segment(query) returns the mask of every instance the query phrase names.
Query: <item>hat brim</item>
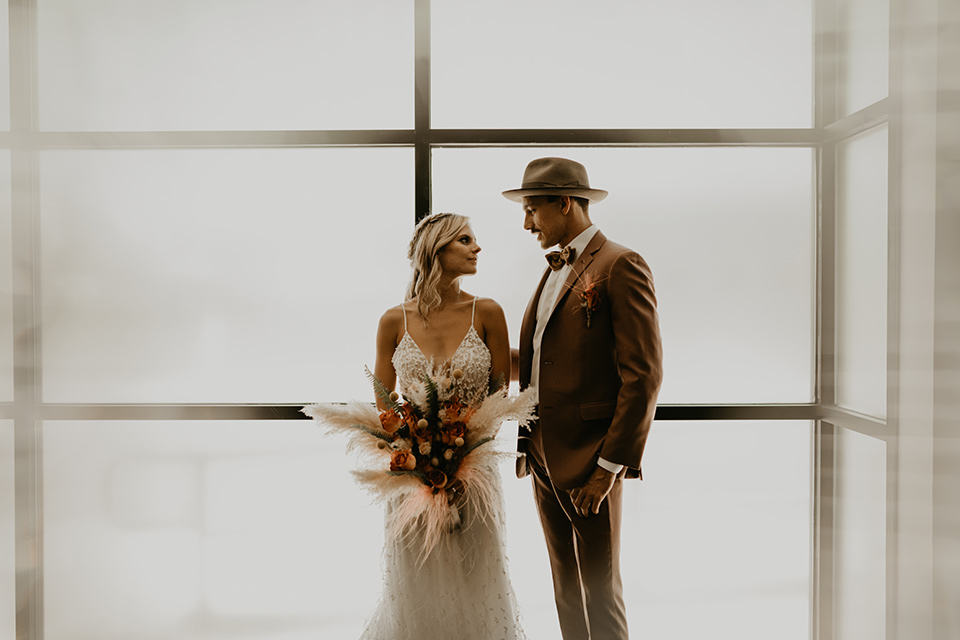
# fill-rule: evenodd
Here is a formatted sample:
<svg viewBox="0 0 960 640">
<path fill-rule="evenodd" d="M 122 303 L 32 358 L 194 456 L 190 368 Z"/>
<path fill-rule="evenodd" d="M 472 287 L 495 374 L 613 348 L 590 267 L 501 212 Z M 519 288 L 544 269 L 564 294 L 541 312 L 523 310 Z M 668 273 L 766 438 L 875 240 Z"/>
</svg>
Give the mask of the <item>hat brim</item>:
<svg viewBox="0 0 960 640">
<path fill-rule="evenodd" d="M 542 188 L 524 188 L 508 190 L 502 192 L 503 197 L 515 202 L 522 202 L 522 197 L 531 196 L 562 195 L 567 196 L 584 198 L 593 203 L 599 202 L 606 198 L 608 194 L 607 190 L 595 189 L 573 188 L 544 187 Z"/>
</svg>

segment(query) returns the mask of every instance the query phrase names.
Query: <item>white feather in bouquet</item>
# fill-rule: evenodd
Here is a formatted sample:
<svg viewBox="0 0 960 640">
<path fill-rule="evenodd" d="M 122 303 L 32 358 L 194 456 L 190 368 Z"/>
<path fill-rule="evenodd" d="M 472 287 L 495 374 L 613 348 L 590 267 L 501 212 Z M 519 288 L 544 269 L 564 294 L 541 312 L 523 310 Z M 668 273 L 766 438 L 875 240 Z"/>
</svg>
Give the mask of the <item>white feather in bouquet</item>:
<svg viewBox="0 0 960 640">
<path fill-rule="evenodd" d="M 362 467 L 352 472 L 358 484 L 391 509 L 387 534 L 420 546 L 418 553 L 421 563 L 445 536 L 461 527 L 463 515 L 487 519 L 498 496 L 498 462 L 515 454 L 493 445 L 503 421 L 514 420 L 526 425 L 533 417 L 537 399 L 533 388 L 510 397 L 504 389 L 465 403 L 428 377 L 404 398 L 389 392 L 370 374 L 371 380 L 388 409 L 379 412 L 371 403 L 315 404 L 304 407 L 302 412 L 319 422 L 331 433 L 342 433 L 347 437 L 348 449 L 358 454 Z"/>
</svg>

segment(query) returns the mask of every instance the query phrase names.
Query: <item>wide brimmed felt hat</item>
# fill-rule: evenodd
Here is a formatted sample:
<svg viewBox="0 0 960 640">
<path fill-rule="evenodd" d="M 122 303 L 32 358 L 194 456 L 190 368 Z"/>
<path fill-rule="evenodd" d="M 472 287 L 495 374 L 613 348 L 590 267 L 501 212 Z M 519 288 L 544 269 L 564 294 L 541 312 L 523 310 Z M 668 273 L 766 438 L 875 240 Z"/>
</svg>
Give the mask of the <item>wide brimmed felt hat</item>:
<svg viewBox="0 0 960 640">
<path fill-rule="evenodd" d="M 592 203 L 601 201 L 608 195 L 607 191 L 590 187 L 586 169 L 581 163 L 569 159 L 556 157 L 534 159 L 527 166 L 524 172 L 521 188 L 503 191 L 502 195 L 512 201 L 521 202 L 523 197 L 528 196 L 561 195 L 585 198 Z"/>
</svg>

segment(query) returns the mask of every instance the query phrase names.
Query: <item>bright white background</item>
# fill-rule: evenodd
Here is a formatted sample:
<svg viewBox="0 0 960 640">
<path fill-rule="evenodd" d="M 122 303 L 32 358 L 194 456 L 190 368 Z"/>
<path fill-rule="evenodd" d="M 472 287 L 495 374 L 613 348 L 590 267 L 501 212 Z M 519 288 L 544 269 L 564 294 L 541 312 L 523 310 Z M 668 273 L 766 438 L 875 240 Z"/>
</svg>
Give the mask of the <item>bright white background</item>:
<svg viewBox="0 0 960 640">
<path fill-rule="evenodd" d="M 557 0 L 486 0 L 482 3 L 459 0 L 436 0 L 431 3 L 433 127 L 441 128 L 719 128 L 810 127 L 813 119 L 813 3 L 809 0 L 750 0 L 645 2 Z"/>
<path fill-rule="evenodd" d="M 887 466 L 886 444 L 882 441 L 847 429 L 838 429 L 835 441 L 837 455 L 835 534 L 834 542 L 836 563 L 834 573 L 837 611 L 836 632 L 838 638 L 883 638 L 885 633 L 885 618 L 887 574 L 886 570 Z"/>
<path fill-rule="evenodd" d="M 837 403 L 852 410 L 882 418 L 886 416 L 887 344 L 887 256 L 888 252 L 887 195 L 887 127 L 879 127 L 854 138 L 838 147 L 837 218 Z"/>
<path fill-rule="evenodd" d="M 407 276 L 406 245 L 413 227 L 413 149 L 305 149 L 50 151 L 41 154 L 43 364 L 44 399 L 53 402 L 216 402 L 271 403 L 372 399 L 362 367 L 374 364 L 376 323 L 384 309 L 402 301 Z"/>
<path fill-rule="evenodd" d="M 836 18 L 842 34 L 838 43 L 841 55 L 837 58 L 840 91 L 838 95 L 838 117 L 846 116 L 886 97 L 889 91 L 889 69 L 888 65 L 890 41 L 889 35 L 890 5 L 889 0 L 839 0 L 837 4 Z"/>
<path fill-rule="evenodd" d="M 40 0 L 37 5 L 40 129 L 53 131 L 144 130 L 197 130 L 410 128 L 413 124 L 413 3 L 390 0 L 352 0 L 346 3 L 300 0 Z"/>
<path fill-rule="evenodd" d="M 46 637 L 56 640 L 165 638 L 187 640 L 215 638 L 279 640 L 357 637 L 378 596 L 382 513 L 348 478 L 352 463 L 339 439 L 325 436 L 310 422 L 46 423 L 44 430 Z M 698 637 L 804 640 L 808 638 L 810 574 L 811 424 L 803 422 L 694 423 L 655 423 L 645 457 L 645 480 L 627 482 L 624 495 L 623 566 L 630 621 L 636 635 L 676 640 Z M 507 465 L 502 469 L 507 503 L 507 543 L 512 577 L 532 640 L 558 638 L 547 559 L 528 480 L 518 482 Z"/>
</svg>

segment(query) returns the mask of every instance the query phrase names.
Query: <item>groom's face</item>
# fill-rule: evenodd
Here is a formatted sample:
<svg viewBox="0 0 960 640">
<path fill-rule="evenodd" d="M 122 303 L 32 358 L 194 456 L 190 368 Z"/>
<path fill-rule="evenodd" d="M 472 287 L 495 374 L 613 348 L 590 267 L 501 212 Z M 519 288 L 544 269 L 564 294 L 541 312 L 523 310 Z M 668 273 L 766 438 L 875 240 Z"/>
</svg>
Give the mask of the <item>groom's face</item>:
<svg viewBox="0 0 960 640">
<path fill-rule="evenodd" d="M 524 229 L 534 234 L 537 238 L 542 248 L 547 249 L 557 244 L 564 236 L 568 219 L 562 213 L 563 199 L 558 199 L 554 202 L 549 202 L 545 196 L 527 196 L 522 199 L 524 215 Z"/>
</svg>

